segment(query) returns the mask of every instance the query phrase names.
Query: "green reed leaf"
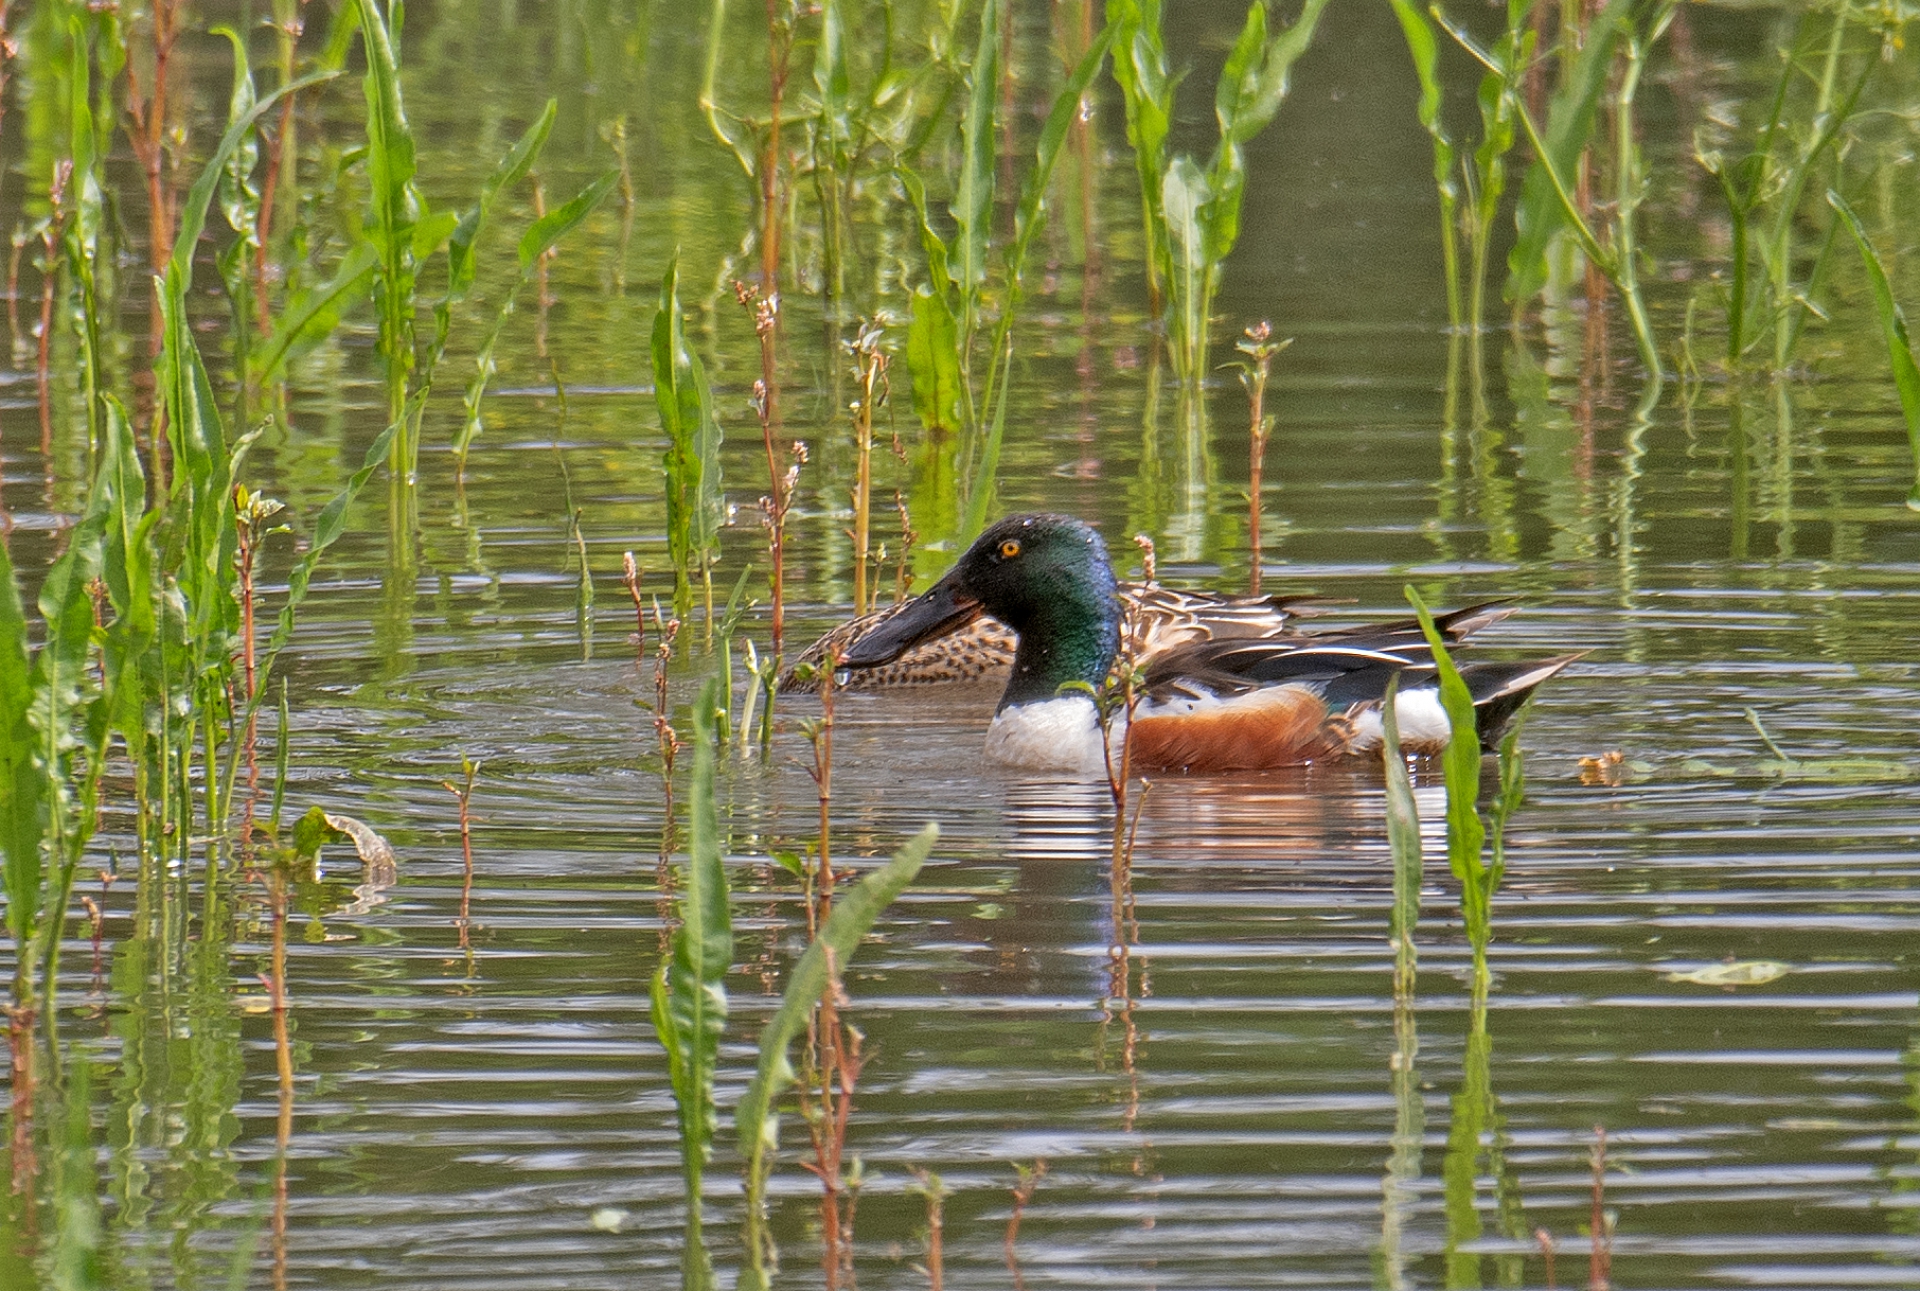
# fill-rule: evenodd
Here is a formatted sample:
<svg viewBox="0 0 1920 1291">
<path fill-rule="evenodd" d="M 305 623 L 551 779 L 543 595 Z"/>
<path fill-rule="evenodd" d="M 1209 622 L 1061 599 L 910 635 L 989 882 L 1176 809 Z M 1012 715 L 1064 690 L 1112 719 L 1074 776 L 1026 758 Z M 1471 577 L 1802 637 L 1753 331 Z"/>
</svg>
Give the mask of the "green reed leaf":
<svg viewBox="0 0 1920 1291">
<path fill-rule="evenodd" d="M 193 257 L 205 225 L 205 217 L 224 174 L 228 160 L 257 122 L 285 96 L 332 79 L 338 72 L 322 71 L 307 76 L 279 88 L 253 105 L 244 115 L 230 122 L 181 206 L 171 255 L 166 272 L 178 275 L 183 296 L 193 282 Z"/>
<path fill-rule="evenodd" d="M 935 230 L 929 218 L 929 210 L 922 178 L 910 167 L 902 164 L 895 167 L 895 171 L 915 211 L 917 228 L 928 264 L 930 288 L 935 292 L 944 295 L 952 289 L 953 282 L 949 267 L 949 247 Z"/>
<path fill-rule="evenodd" d="M 548 252 L 564 237 L 580 225 L 618 183 L 620 177 L 618 169 L 605 173 L 572 199 L 535 220 L 521 238 L 518 249 L 519 264 L 523 273 L 531 271 L 538 260 Z"/>
<path fill-rule="evenodd" d="M 833 975 L 843 974 L 859 944 L 882 911 L 916 877 L 938 839 L 939 827 L 930 822 L 885 864 L 835 899 L 832 912 L 792 971 L 779 1009 L 760 1034 L 758 1065 L 734 1116 L 738 1146 L 748 1160 L 749 1206 L 758 1207 L 763 1201 L 768 1155 L 778 1147 L 778 1119 L 773 1106 L 796 1079 L 787 1054 L 792 1041 L 805 1029 L 807 1020 Z"/>
<path fill-rule="evenodd" d="M 16 955 L 22 958 L 35 929 L 42 868 L 42 843 L 46 830 L 45 778 L 38 763 L 37 744 L 29 718 L 33 697 L 32 666 L 22 599 L 6 543 L 0 543 L 0 850 L 4 850 L 7 928 L 15 939 Z"/>
<path fill-rule="evenodd" d="M 300 289 L 289 298 L 277 316 L 273 332 L 262 347 L 254 351 L 252 371 L 255 381 L 263 383 L 276 379 L 289 361 L 323 341 L 339 324 L 343 302 L 356 296 L 374 269 L 380 255 L 369 241 L 356 242 L 341 260 L 330 280 Z"/>
<path fill-rule="evenodd" d="M 1207 326 L 1206 282 L 1209 270 L 1204 209 L 1212 197 L 1206 173 L 1189 157 L 1181 155 L 1169 165 L 1161 188 L 1161 205 L 1165 218 L 1170 250 L 1171 327 L 1176 366 L 1183 375 L 1195 377 L 1205 366 L 1203 356 Z"/>
<path fill-rule="evenodd" d="M 1308 48 L 1328 0 L 1307 0 L 1297 21 L 1269 41 L 1263 4 L 1255 0 L 1216 87 L 1216 116 L 1221 135 L 1207 174 L 1211 198 L 1205 210 L 1206 257 L 1209 263 L 1209 301 L 1222 264 L 1237 243 L 1245 177 L 1244 146 L 1270 124 L 1289 90 L 1291 67 Z"/>
<path fill-rule="evenodd" d="M 906 348 L 915 412 L 928 430 L 958 431 L 963 425 L 961 407 L 963 380 L 959 360 L 959 329 L 944 294 L 922 287 L 911 298 Z"/>
<path fill-rule="evenodd" d="M 1599 100 L 1606 89 L 1616 50 L 1627 32 L 1633 0 L 1611 0 L 1593 20 L 1569 78 L 1556 92 L 1550 104 L 1544 134 L 1546 157 L 1559 177 L 1574 175 L 1593 132 Z M 1516 241 L 1509 254 L 1505 296 L 1510 302 L 1529 299 L 1546 285 L 1547 252 L 1554 235 L 1571 223 L 1567 211 L 1541 158 L 1535 158 L 1525 175 L 1515 213 Z"/>
<path fill-rule="evenodd" d="M 475 244 L 482 233 L 500 194 L 514 187 L 529 174 L 549 139 L 557 114 L 557 98 L 549 98 L 541 114 L 497 165 L 484 185 L 478 203 L 461 217 L 448 242 L 448 297 L 455 300 L 462 299 L 471 288 L 476 273 Z"/>
<path fill-rule="evenodd" d="M 690 619 L 694 581 L 716 546 L 720 521 L 719 458 L 721 432 L 711 410 L 711 393 L 701 361 L 686 344 L 677 292 L 677 253 L 663 277 L 652 337 L 652 356 L 656 404 L 668 443 L 665 458 L 669 550 L 675 569 L 675 614 L 684 622 Z"/>
<path fill-rule="evenodd" d="M 1127 138 L 1132 148 L 1141 194 L 1145 256 L 1150 294 L 1157 298 L 1171 271 L 1161 199 L 1166 163 L 1166 142 L 1170 127 L 1177 78 L 1170 74 L 1163 36 L 1160 0 L 1108 0 L 1105 11 L 1108 24 L 1115 30 L 1113 76 L 1122 89 Z"/>
<path fill-rule="evenodd" d="M 1412 993 L 1416 960 L 1413 938 L 1418 919 L 1423 862 L 1419 815 L 1399 735 L 1397 704 L 1400 675 L 1396 673 L 1389 683 L 1381 710 L 1383 730 L 1382 753 L 1385 787 L 1387 837 L 1393 862 L 1394 886 L 1390 928 L 1396 959 L 1395 986 L 1397 996 Z"/>
<path fill-rule="evenodd" d="M 1442 757 L 1447 803 L 1448 866 L 1462 886 L 1463 914 L 1474 949 L 1477 971 L 1484 978 L 1484 958 L 1490 931 L 1491 876 L 1483 865 L 1485 829 L 1477 810 L 1482 750 L 1472 696 L 1451 657 L 1429 610 L 1416 589 L 1409 583 L 1403 591 L 1417 613 L 1438 674 L 1440 700 L 1449 720 L 1451 736 Z"/>
<path fill-rule="evenodd" d="M 369 197 L 367 235 L 380 253 L 373 282 L 379 323 L 378 347 L 384 361 L 390 420 L 401 422 L 406 412 L 408 374 L 413 367 L 416 270 L 415 227 L 424 209 L 414 183 L 417 168 L 414 141 L 402 100 L 395 36 L 402 11 L 397 0 L 393 4 L 394 29 L 390 29 L 375 0 L 356 0 L 367 67 L 363 80 Z M 413 472 L 416 447 L 408 426 L 403 425 L 389 466 L 396 474 Z"/>
<path fill-rule="evenodd" d="M 1222 144 L 1244 145 L 1268 126 L 1288 93 L 1291 68 L 1309 46 L 1327 0 L 1307 0 L 1297 21 L 1268 41 L 1265 7 L 1257 1 L 1249 7 L 1247 20 L 1216 85 L 1216 117 L 1222 134 Z"/>
<path fill-rule="evenodd" d="M 995 172 L 996 108 L 999 90 L 998 33 L 1002 0 L 985 0 L 981 10 L 979 34 L 969 78 L 969 94 L 962 126 L 962 165 L 950 210 L 956 224 L 954 276 L 962 295 L 960 315 L 963 347 L 971 344 L 977 320 L 979 291 L 986 275 L 987 246 L 990 235 Z"/>
<path fill-rule="evenodd" d="M 1920 366 L 1916 364 L 1903 312 L 1894 297 L 1888 277 L 1855 212 L 1838 192 L 1829 189 L 1826 200 L 1845 222 L 1861 254 L 1871 286 L 1876 311 L 1887 347 L 1914 461 L 1915 482 L 1907 497 L 1908 506 L 1920 511 Z"/>
<path fill-rule="evenodd" d="M 1012 331 L 1024 293 L 1024 267 L 1031 243 L 1045 223 L 1045 197 L 1070 128 L 1111 47 L 1115 30 L 1110 26 L 1101 32 L 1058 93 L 1037 141 L 1034 161 L 1027 171 L 1015 217 L 1015 234 L 1005 260 L 1005 298 L 995 330 L 982 404 L 991 409 L 991 419 L 968 496 L 966 526 L 962 537 L 970 541 L 985 525 L 1003 440 L 1012 347 Z"/>
<path fill-rule="evenodd" d="M 1459 280 L 1457 220 L 1459 189 L 1456 174 L 1457 152 L 1442 119 L 1443 89 L 1439 67 L 1439 43 L 1432 19 L 1412 0 L 1391 0 L 1411 57 L 1421 91 L 1416 110 L 1417 118 L 1430 137 L 1433 155 L 1433 175 L 1440 208 L 1440 224 L 1450 326 L 1458 328 L 1464 319 Z"/>
<path fill-rule="evenodd" d="M 714 783 L 719 678 L 707 679 L 693 712 L 695 758 L 688 801 L 690 853 L 675 902 L 679 923 L 673 934 L 670 955 L 654 975 L 651 994 L 653 1027 L 668 1055 L 671 1083 L 679 1114 L 684 1181 L 690 1216 L 699 1215 L 702 1171 L 711 1157 L 715 1118 L 714 1079 L 728 1008 L 724 978 L 733 960 L 733 938 L 727 880 L 722 859 Z"/>
</svg>

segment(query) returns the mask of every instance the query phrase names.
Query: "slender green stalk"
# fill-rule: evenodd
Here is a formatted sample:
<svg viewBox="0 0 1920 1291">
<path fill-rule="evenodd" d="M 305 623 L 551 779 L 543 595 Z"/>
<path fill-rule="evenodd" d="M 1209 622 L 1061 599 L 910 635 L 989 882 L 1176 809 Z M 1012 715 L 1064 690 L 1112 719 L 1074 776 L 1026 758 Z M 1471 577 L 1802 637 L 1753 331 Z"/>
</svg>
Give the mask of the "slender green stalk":
<svg viewBox="0 0 1920 1291">
<path fill-rule="evenodd" d="M 1888 277 L 1859 220 L 1849 204 L 1836 191 L 1828 190 L 1827 201 L 1846 224 L 1861 254 L 1872 291 L 1875 309 L 1886 343 L 1914 463 L 1915 482 L 1905 499 L 1909 507 L 1920 511 L 1920 366 L 1916 364 L 1903 313 L 1894 297 Z"/>
<path fill-rule="evenodd" d="M 689 1239 L 697 1242 L 702 1216 L 701 1180 L 711 1152 L 715 1128 L 714 1080 L 728 1008 L 723 978 L 732 964 L 733 942 L 728 885 L 723 864 L 714 783 L 718 679 L 708 679 L 693 709 L 695 758 L 688 798 L 689 857 L 679 883 L 675 907 L 679 923 L 673 934 L 671 955 L 654 974 L 651 993 L 653 1027 L 668 1057 L 672 1087 L 678 1108 Z"/>
<path fill-rule="evenodd" d="M 1112 36 L 1111 27 L 1097 39 L 1056 96 L 1037 143 L 1034 161 L 1027 171 L 1015 217 L 1013 240 L 1004 259 L 1005 298 L 995 327 L 982 406 L 993 409 L 968 492 L 961 539 L 969 542 L 985 525 L 1004 434 L 1014 324 L 1024 292 L 1024 270 L 1031 245 L 1045 223 L 1044 200 L 1063 147 L 1082 100 L 1107 56 Z M 961 365 L 963 380 L 967 370 Z"/>
<path fill-rule="evenodd" d="M 1183 382 L 1197 386 L 1207 373 L 1213 303 L 1223 275 L 1225 261 L 1237 243 L 1246 181 L 1245 146 L 1270 124 L 1289 91 L 1291 66 L 1307 50 L 1327 0 L 1306 0 L 1298 20 L 1269 39 L 1265 3 L 1255 0 L 1221 73 L 1214 98 L 1219 141 L 1205 170 L 1185 155 L 1174 158 L 1160 178 L 1160 203 L 1170 250 L 1170 331 L 1174 369 Z"/>
<path fill-rule="evenodd" d="M 1416 983 L 1417 956 L 1413 938 L 1418 919 L 1423 862 L 1418 811 L 1400 739 L 1397 716 L 1398 674 L 1390 682 L 1381 710 L 1383 729 L 1382 755 L 1386 790 L 1387 835 L 1394 868 L 1394 896 L 1389 936 L 1395 955 L 1394 987 L 1396 1000 L 1412 999 Z"/>
<path fill-rule="evenodd" d="M 797 1079 L 787 1054 L 794 1039 L 802 1033 L 831 976 L 842 974 L 863 937 L 882 911 L 916 876 L 938 839 L 939 827 L 931 823 L 896 852 L 890 861 L 841 894 L 811 943 L 792 970 L 779 1008 L 761 1032 L 757 1068 L 736 1110 L 735 1123 L 739 1148 L 746 1161 L 747 1208 L 750 1245 L 765 1243 L 765 1185 L 778 1144 L 778 1116 L 774 1106 Z"/>
<path fill-rule="evenodd" d="M 1456 152 L 1442 120 L 1443 87 L 1439 71 L 1439 45 L 1431 18 L 1412 0 L 1391 0 L 1412 58 L 1421 93 L 1415 114 L 1432 141 L 1434 179 L 1438 202 L 1449 327 L 1457 332 L 1463 323 L 1458 241 L 1459 186 L 1455 176 Z"/>
<path fill-rule="evenodd" d="M 1403 591 L 1418 616 L 1438 672 L 1440 698 L 1450 724 L 1451 736 L 1442 758 L 1447 801 L 1448 866 L 1461 886 L 1462 913 L 1474 959 L 1474 990 L 1483 995 L 1490 980 L 1486 954 L 1491 937 L 1491 900 L 1498 876 L 1484 863 L 1485 828 L 1478 813 L 1481 748 L 1472 698 L 1425 603 L 1411 583 Z"/>
<path fill-rule="evenodd" d="M 711 409 L 711 392 L 701 360 L 686 343 L 677 291 L 678 261 L 676 254 L 663 277 L 652 335 L 654 398 L 668 442 L 665 461 L 669 546 L 675 570 L 674 614 L 684 623 L 691 622 L 695 577 L 709 588 L 707 610 L 711 630 L 710 563 L 716 551 L 721 520 L 719 451 L 722 433 Z"/>
</svg>

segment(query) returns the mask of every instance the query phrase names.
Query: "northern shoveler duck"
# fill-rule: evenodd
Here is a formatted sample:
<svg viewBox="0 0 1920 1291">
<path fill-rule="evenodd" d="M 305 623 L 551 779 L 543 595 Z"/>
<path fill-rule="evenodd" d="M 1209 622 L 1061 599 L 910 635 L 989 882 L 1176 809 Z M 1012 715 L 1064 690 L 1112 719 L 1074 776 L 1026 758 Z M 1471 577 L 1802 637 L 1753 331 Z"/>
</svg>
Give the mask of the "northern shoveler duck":
<svg viewBox="0 0 1920 1291">
<path fill-rule="evenodd" d="M 1322 598 L 1305 595 L 1238 596 L 1169 589 L 1153 583 L 1119 583 L 1123 620 L 1133 635 L 1129 650 L 1134 659 L 1146 659 L 1179 645 L 1216 640 L 1276 637 L 1296 632 L 1296 621 L 1320 611 L 1315 603 Z M 953 683 L 1001 684 L 1016 658 L 1016 632 L 984 612 L 944 634 L 912 644 L 890 662 L 846 671 L 841 685 L 860 691 Z M 855 642 L 916 603 L 908 599 L 855 618 L 820 636 L 781 676 L 778 689 L 787 693 L 816 691 L 819 683 L 800 674 L 802 665 L 820 665 L 832 650 L 844 654 Z"/>
<path fill-rule="evenodd" d="M 1131 726 L 1131 764 L 1140 770 L 1210 772 L 1302 765 L 1377 752 L 1383 738 L 1380 711 L 1389 680 L 1401 677 L 1396 712 L 1404 749 L 1427 754 L 1445 748 L 1450 736 L 1429 648 L 1415 621 L 1309 635 L 1196 641 L 1164 651 L 1143 662 L 1143 694 Z M 1011 675 L 989 731 L 987 753 L 1002 762 L 1032 770 L 1100 774 L 1107 761 L 1093 699 L 1063 687 L 1103 685 L 1121 648 L 1122 604 L 1103 541 L 1091 527 L 1068 515 L 1014 515 L 990 527 L 934 587 L 870 628 L 842 655 L 848 669 L 886 665 L 914 646 L 955 631 L 985 613 L 1008 626 L 1018 637 Z M 1483 746 L 1489 747 L 1534 688 L 1580 656 L 1567 655 L 1528 663 L 1468 663 L 1461 670 L 1474 699 Z M 1508 611 L 1479 605 L 1441 616 L 1436 623 L 1454 641 Z M 1109 739 L 1126 737 L 1124 719 L 1115 718 Z"/>
</svg>

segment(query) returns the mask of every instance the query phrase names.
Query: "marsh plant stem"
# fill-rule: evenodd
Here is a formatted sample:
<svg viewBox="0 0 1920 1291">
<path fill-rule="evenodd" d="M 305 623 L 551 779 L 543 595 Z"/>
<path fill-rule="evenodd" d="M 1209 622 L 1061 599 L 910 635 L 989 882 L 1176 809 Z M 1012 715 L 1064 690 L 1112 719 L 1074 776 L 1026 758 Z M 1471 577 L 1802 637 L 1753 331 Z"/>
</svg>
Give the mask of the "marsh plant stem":
<svg viewBox="0 0 1920 1291">
<path fill-rule="evenodd" d="M 860 390 L 852 407 L 856 457 L 856 480 L 853 494 L 854 614 L 865 615 L 872 607 L 869 584 L 869 566 L 872 559 L 870 535 L 871 523 L 873 416 L 877 404 L 886 400 L 886 374 L 891 358 L 880 346 L 885 333 L 879 323 L 863 321 L 854 340 L 846 343 L 855 360 L 855 374 Z"/>
<path fill-rule="evenodd" d="M 1246 329 L 1236 347 L 1252 361 L 1241 365 L 1240 377 L 1248 393 L 1250 411 L 1249 494 L 1250 593 L 1257 596 L 1261 590 L 1263 555 L 1262 499 L 1264 454 L 1274 419 L 1265 410 L 1265 396 L 1273 357 L 1292 343 L 1290 339 L 1276 343 L 1272 339 L 1272 327 L 1266 319 Z"/>
</svg>

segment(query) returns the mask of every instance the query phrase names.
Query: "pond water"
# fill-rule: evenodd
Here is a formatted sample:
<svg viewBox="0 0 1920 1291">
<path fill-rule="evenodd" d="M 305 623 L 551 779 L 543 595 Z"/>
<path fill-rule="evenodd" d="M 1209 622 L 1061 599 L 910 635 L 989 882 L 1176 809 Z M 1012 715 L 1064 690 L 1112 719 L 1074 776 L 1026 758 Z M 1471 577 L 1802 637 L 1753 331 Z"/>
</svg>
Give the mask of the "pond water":
<svg viewBox="0 0 1920 1291">
<path fill-rule="evenodd" d="M 944 1271 L 953 1286 L 1585 1285 L 1596 1127 L 1603 1127 L 1613 1283 L 1622 1287 L 1915 1285 L 1920 1271 L 1920 518 L 1900 504 L 1911 473 L 1884 350 L 1851 259 L 1790 378 L 1673 385 L 1642 419 L 1632 340 L 1616 307 L 1590 324 L 1574 306 L 1483 341 L 1484 381 L 1448 331 L 1428 148 L 1399 31 L 1387 6 L 1333 5 L 1276 124 L 1252 146 L 1245 233 L 1226 273 L 1219 338 L 1263 316 L 1293 342 L 1273 370 L 1266 587 L 1346 598 L 1334 623 L 1404 613 L 1403 583 L 1444 604 L 1511 594 L 1519 611 L 1475 642 L 1485 657 L 1591 652 L 1542 691 L 1524 730 L 1528 799 L 1511 826 L 1483 1044 L 1470 1046 L 1469 958 L 1441 836 L 1438 780 L 1420 781 L 1428 845 L 1414 1057 L 1393 1009 L 1389 862 L 1380 776 L 1371 767 L 1161 780 L 1146 795 L 1130 882 L 1134 920 L 1116 919 L 1105 788 L 1025 777 L 981 758 L 993 692 L 843 695 L 834 753 L 835 853 L 864 865 L 931 819 L 943 829 L 932 863 L 879 921 L 846 980 L 867 1053 L 847 1149 L 864 1163 L 854 1265 L 865 1287 L 925 1285 L 923 1168 L 945 1180 Z M 624 116 L 638 201 L 629 245 L 610 206 L 561 249 L 543 306 L 523 298 L 462 492 L 453 486 L 454 382 L 429 412 L 413 556 L 395 557 L 382 489 L 370 489 L 315 585 L 292 649 L 290 809 L 317 803 L 372 823 L 400 854 L 400 881 L 377 904 L 346 905 L 349 859 L 329 851 L 335 892 L 308 894 L 289 950 L 297 1092 L 289 1174 L 287 1285 L 330 1288 L 653 1287 L 680 1277 L 683 1209 L 673 1098 L 646 1004 L 666 925 L 654 878 L 664 800 L 619 557 L 632 549 L 657 592 L 668 564 L 647 342 L 659 273 L 677 245 L 690 327 L 715 383 L 733 504 L 718 580 L 766 558 L 753 508 L 766 472 L 747 397 L 757 358 L 726 282 L 749 269 L 747 182 L 699 118 L 705 6 L 442 4 L 408 10 L 406 87 L 430 196 L 461 201 L 549 93 L 562 101 L 546 191 L 567 193 L 608 164 L 602 128 Z M 1102 526 L 1121 566 L 1138 570 L 1131 534 L 1154 536 L 1164 583 L 1235 590 L 1247 580 L 1245 399 L 1228 372 L 1183 402 L 1146 327 L 1134 171 L 1109 83 L 1090 131 L 1091 189 L 1058 201 L 1019 345 L 996 510 L 1067 510 Z M 255 924 L 189 990 L 128 943 L 138 898 L 130 881 L 107 890 L 103 979 L 71 943 L 63 1039 L 96 1056 L 105 1221 L 125 1286 L 215 1284 L 264 1223 L 277 1096 L 269 1020 L 237 1005 L 266 962 Z M 1697 288 L 1725 256 L 1717 192 L 1691 156 L 1694 130 L 1771 83 L 1775 11 L 1695 4 L 1643 88 L 1650 296 L 1662 341 L 1678 348 Z M 783 698 L 770 754 L 725 759 L 720 789 L 739 944 L 719 1106 L 736 1104 L 804 927 L 794 882 L 767 858 L 813 837 L 815 805 L 798 724 L 818 702 Z M 846 616 L 847 365 L 806 281 L 815 244 L 800 240 L 781 353 L 787 432 L 811 444 L 792 526 L 790 641 Z M 292 423 L 264 435 L 252 474 L 306 526 L 385 422 L 370 322 L 359 316 L 297 374 Z M 15 561 L 43 568 L 74 505 L 70 440 L 38 452 L 32 358 L 17 348 L 0 412 Z M 1920 284 L 1908 125 L 1849 163 L 1869 191 L 1898 286 Z M 821 1283 L 816 1197 L 792 1115 L 773 1187 L 783 1286 Z M 1210 2 L 1169 18 L 1175 61 L 1195 67 L 1175 141 L 1210 147 L 1206 97 L 1241 12 Z M 858 216 L 860 302 L 901 312 L 907 221 Z M 1019 108 L 1043 112 L 1055 80 L 1051 25 L 1073 6 L 1018 6 Z M 737 1276 L 738 1164 L 723 1126 L 706 1230 L 723 1285 Z M 451 779 L 464 755 L 479 763 L 470 956 L 458 944 L 462 865 Z M 317 99 L 310 128 L 339 148 L 358 141 L 357 83 Z M 224 105 L 224 42 L 191 46 L 207 133 Z M 725 92 L 756 104 L 763 49 L 745 12 Z M 883 455 L 879 496 L 935 511 L 941 489 Z M 1047 1164 L 1006 1260 L 1014 1165 Z M 1783 965 L 1774 979 L 1734 987 L 1696 979 L 1725 960 Z M 903 360 L 883 423 L 917 444 Z M 580 619 L 572 507 L 598 598 Z M 698 651 L 670 671 L 681 704 L 712 665 Z M 1473 68 L 1448 62 L 1451 102 L 1471 102 Z M 1800 767 L 1779 775 L 1745 710 Z M 936 574 L 953 551 L 923 547 L 914 568 Z M 12 224 L 24 181 L 11 174 L 0 216 Z M 1618 775 L 1580 764 L 1618 749 Z M 457 368 L 483 323 L 461 324 Z M 1913 84 L 1911 51 L 1885 75 Z"/>
</svg>

